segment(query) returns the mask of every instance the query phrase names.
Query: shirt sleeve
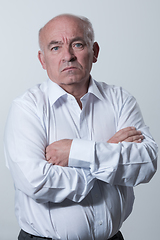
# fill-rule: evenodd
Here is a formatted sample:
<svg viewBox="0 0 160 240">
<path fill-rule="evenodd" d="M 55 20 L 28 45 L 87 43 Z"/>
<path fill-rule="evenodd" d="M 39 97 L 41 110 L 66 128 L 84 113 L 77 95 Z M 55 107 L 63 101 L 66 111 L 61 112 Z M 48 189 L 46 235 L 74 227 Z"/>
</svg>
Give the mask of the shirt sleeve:
<svg viewBox="0 0 160 240">
<path fill-rule="evenodd" d="M 143 133 L 144 139 L 141 143 L 122 142 L 117 144 L 112 143 L 102 142 L 89 141 L 81 139 L 74 139 L 72 143 L 70 154 L 69 162 L 69 166 L 82 167 L 88 167 L 94 177 L 108 183 L 112 185 L 117 185 L 128 186 L 132 187 L 137 185 L 141 183 L 145 183 L 149 181 L 152 177 L 156 171 L 157 165 L 157 156 L 158 148 L 156 144 L 149 131 L 149 128 L 145 125 L 138 105 L 136 101 L 133 97 L 128 97 L 124 103 L 119 111 L 119 116 L 117 126 L 117 131 L 121 129 L 130 126 L 134 126 Z M 91 153 L 86 155 L 86 152 Z"/>
<path fill-rule="evenodd" d="M 36 107 L 30 106 L 31 103 L 23 104 L 19 101 L 14 101 L 11 108 L 5 130 L 4 143 L 4 147 L 7 164 L 11 172 L 15 184 L 15 188 L 32 198 L 36 201 L 42 203 L 49 202 L 61 202 L 66 198 L 79 203 L 89 193 L 93 186 L 95 179 L 88 169 L 70 167 L 62 167 L 50 164 L 45 159 L 45 151 L 47 144 L 46 130 L 42 126 L 39 118 L 36 112 Z"/>
</svg>

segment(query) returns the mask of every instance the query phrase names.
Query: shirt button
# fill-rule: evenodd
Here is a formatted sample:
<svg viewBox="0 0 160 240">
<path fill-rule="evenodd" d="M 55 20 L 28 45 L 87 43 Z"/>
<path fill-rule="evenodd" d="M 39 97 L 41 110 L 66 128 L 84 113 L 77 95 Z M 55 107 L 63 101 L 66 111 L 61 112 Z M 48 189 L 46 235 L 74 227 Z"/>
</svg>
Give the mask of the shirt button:
<svg viewBox="0 0 160 240">
<path fill-rule="evenodd" d="M 103 221 L 99 221 L 99 225 L 102 225 L 103 223 Z"/>
<path fill-rule="evenodd" d="M 95 194 L 95 198 L 97 199 L 98 198 L 98 194 Z"/>
</svg>

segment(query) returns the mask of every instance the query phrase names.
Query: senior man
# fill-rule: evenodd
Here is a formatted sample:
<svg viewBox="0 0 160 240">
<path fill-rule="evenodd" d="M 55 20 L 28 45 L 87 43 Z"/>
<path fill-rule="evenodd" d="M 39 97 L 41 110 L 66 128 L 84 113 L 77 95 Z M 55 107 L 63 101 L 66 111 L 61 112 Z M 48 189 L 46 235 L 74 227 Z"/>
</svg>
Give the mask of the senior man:
<svg viewBox="0 0 160 240">
<path fill-rule="evenodd" d="M 110 86 L 103 82 L 97 82 L 90 75 L 92 64 L 97 61 L 99 50 L 98 42 L 94 42 L 94 34 L 91 23 L 86 18 L 63 14 L 52 19 L 40 30 L 39 35 L 40 50 L 38 53 L 38 57 L 49 78 L 44 82 L 29 90 L 22 96 L 13 101 L 6 126 L 5 137 L 5 153 L 8 166 L 12 174 L 16 191 L 15 202 L 15 211 L 21 230 L 18 240 L 28 239 L 97 240 L 117 239 L 121 240 L 123 237 L 119 230 L 125 220 L 131 213 L 134 200 L 133 186 L 150 181 L 156 170 L 157 146 L 150 134 L 148 128 L 145 124 L 135 99 L 127 92 L 120 87 Z M 100 81 L 106 80 L 104 76 Z"/>
</svg>

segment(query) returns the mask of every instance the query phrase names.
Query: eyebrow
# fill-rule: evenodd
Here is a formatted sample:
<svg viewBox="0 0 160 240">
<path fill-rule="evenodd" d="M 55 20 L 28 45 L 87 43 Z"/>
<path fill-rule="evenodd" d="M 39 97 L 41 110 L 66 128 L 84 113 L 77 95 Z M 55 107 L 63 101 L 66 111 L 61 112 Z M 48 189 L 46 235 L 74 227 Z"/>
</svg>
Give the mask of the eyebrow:
<svg viewBox="0 0 160 240">
<path fill-rule="evenodd" d="M 53 40 L 48 44 L 48 48 L 49 48 L 53 45 L 54 45 L 58 44 L 63 45 L 63 42 L 61 41 Z M 85 40 L 81 37 L 76 37 L 72 39 L 71 38 L 71 43 L 72 43 L 76 41 L 81 41 L 86 44 Z"/>
<path fill-rule="evenodd" d="M 71 42 L 72 43 L 77 41 L 81 41 L 84 45 L 87 45 L 87 43 L 84 38 L 80 37 L 76 37 L 72 39 Z"/>
<path fill-rule="evenodd" d="M 48 47 L 49 49 L 51 45 L 55 45 L 58 44 L 62 45 L 63 43 L 61 41 L 57 41 L 53 40 L 48 44 Z"/>
</svg>

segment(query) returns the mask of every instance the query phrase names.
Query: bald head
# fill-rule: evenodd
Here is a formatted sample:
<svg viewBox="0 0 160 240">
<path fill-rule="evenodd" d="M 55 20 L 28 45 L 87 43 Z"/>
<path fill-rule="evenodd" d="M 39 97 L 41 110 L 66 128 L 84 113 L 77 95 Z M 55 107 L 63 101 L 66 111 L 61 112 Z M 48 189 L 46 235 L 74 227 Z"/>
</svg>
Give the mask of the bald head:
<svg viewBox="0 0 160 240">
<path fill-rule="evenodd" d="M 45 24 L 39 31 L 39 45 L 42 52 L 44 49 L 44 43 L 46 32 L 51 31 L 52 31 L 54 24 L 56 24 L 58 22 L 66 22 L 66 20 L 70 20 L 76 22 L 78 27 L 82 29 L 84 33 L 84 35 L 86 39 L 87 44 L 92 47 L 94 42 L 94 31 L 91 23 L 87 18 L 69 14 L 63 14 L 55 17 Z"/>
</svg>

